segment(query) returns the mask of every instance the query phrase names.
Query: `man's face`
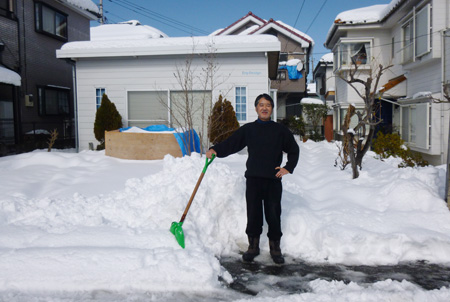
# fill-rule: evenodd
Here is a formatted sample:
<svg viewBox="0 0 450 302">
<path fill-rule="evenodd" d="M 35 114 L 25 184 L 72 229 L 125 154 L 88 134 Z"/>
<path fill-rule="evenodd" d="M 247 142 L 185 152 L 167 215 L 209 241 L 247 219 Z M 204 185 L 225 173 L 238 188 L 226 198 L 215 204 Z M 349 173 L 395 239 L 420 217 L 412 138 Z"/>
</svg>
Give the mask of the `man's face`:
<svg viewBox="0 0 450 302">
<path fill-rule="evenodd" d="M 265 98 L 261 98 L 258 103 L 255 109 L 256 109 L 257 114 L 259 119 L 263 121 L 269 121 L 271 118 L 271 116 L 273 109 L 271 104 L 270 101 L 266 100 Z"/>
</svg>

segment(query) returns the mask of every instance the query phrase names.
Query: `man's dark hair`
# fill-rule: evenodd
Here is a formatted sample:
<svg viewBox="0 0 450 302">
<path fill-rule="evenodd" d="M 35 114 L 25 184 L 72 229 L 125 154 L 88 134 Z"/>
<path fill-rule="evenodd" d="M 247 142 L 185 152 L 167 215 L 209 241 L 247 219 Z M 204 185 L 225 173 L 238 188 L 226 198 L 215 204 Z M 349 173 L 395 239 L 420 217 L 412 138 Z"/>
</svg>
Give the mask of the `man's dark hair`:
<svg viewBox="0 0 450 302">
<path fill-rule="evenodd" d="M 270 95 L 264 93 L 259 95 L 256 97 L 255 104 L 255 108 L 258 104 L 260 99 L 263 98 L 267 100 L 271 103 L 273 109 L 274 107 L 274 102 Z"/>
</svg>

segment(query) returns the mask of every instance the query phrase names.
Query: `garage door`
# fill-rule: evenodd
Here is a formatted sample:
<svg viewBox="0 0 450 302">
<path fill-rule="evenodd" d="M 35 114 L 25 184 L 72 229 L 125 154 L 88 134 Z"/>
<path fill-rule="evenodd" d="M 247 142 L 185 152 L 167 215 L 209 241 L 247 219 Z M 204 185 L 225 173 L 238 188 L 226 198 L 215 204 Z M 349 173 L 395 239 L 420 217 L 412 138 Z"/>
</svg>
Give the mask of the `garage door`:
<svg viewBox="0 0 450 302">
<path fill-rule="evenodd" d="M 134 126 L 144 128 L 150 125 L 162 124 L 169 125 L 168 95 L 168 91 L 128 91 L 128 103 L 127 107 L 128 117 L 128 126 Z"/>
</svg>

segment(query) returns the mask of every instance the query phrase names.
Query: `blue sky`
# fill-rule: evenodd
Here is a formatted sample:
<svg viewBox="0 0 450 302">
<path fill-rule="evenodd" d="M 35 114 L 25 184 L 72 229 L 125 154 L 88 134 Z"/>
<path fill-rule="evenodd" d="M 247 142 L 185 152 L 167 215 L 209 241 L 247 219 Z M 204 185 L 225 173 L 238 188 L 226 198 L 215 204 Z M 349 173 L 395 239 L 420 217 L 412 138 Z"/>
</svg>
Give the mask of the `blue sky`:
<svg viewBox="0 0 450 302">
<path fill-rule="evenodd" d="M 298 0 L 294 1 L 282 0 L 229 0 L 225 1 L 207 0 L 190 1 L 168 0 L 161 1 L 141 0 L 103 0 L 105 15 L 109 23 L 115 23 L 130 20 L 138 20 L 143 24 L 152 26 L 172 37 L 206 35 L 220 28 L 224 28 L 238 20 L 250 11 L 261 18 L 279 20 L 309 35 L 315 42 L 313 53 L 314 65 L 325 53 L 331 52 L 323 47 L 327 33 L 337 15 L 341 12 L 348 10 L 380 4 L 388 4 L 391 0 Z M 92 23 L 91 26 L 98 26 L 98 23 Z M 93 0 L 97 5 L 100 0 Z"/>
</svg>

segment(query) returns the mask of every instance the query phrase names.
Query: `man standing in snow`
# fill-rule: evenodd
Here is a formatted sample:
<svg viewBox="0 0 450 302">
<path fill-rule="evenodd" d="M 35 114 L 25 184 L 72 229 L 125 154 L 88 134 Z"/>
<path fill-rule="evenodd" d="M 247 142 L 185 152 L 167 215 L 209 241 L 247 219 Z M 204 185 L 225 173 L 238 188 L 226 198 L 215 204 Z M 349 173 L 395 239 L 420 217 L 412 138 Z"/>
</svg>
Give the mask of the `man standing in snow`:
<svg viewBox="0 0 450 302">
<path fill-rule="evenodd" d="M 248 249 L 243 255 L 243 261 L 251 261 L 260 254 L 259 243 L 263 228 L 263 208 L 268 227 L 268 233 L 270 252 L 273 261 L 278 264 L 285 263 L 280 249 L 281 229 L 281 207 L 282 187 L 281 178 L 285 175 L 293 172 L 297 164 L 299 156 L 299 147 L 289 129 L 282 125 L 271 120 L 274 104 L 273 100 L 268 94 L 260 94 L 255 101 L 255 107 L 258 117 L 256 121 L 242 126 L 228 139 L 214 146 L 205 154 L 210 159 L 214 153 L 219 158 L 241 151 L 246 146 L 248 150 L 248 159 L 246 163 L 247 169 L 245 173 L 246 181 L 247 223 L 246 231 L 249 243 Z M 283 152 L 287 152 L 287 162 L 285 166 L 281 167 Z"/>
</svg>

